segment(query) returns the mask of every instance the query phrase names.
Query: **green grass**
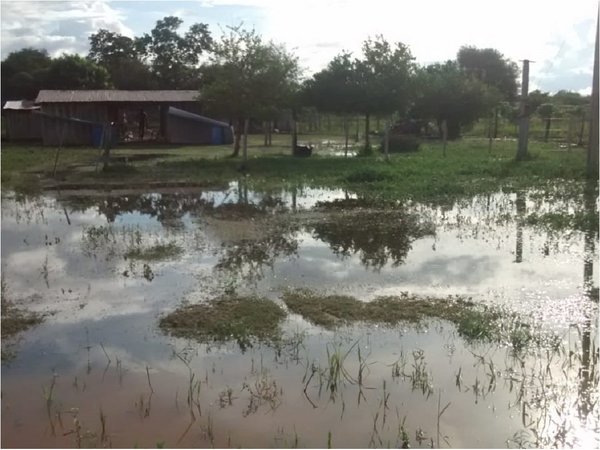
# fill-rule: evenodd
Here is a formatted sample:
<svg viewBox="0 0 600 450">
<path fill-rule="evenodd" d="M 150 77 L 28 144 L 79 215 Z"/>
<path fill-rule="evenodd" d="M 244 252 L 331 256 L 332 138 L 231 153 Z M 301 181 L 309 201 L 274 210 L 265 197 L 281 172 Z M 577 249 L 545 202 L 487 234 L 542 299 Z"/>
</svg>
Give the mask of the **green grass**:
<svg viewBox="0 0 600 450">
<path fill-rule="evenodd" d="M 567 180 L 581 180 L 585 178 L 586 151 L 580 148 L 573 148 L 571 152 L 558 149 L 557 144 L 529 142 L 530 159 L 519 162 L 515 161 L 516 142 L 497 140 L 489 154 L 486 139 L 466 139 L 448 143 L 447 157 L 443 157 L 441 142 L 425 141 L 418 153 L 392 155 L 387 163 L 377 151 L 373 157 L 347 158 L 330 156 L 325 152 L 318 152 L 312 158 L 294 158 L 289 155 L 288 145 L 289 135 L 274 135 L 274 147 L 262 147 L 262 136 L 254 135 L 249 138 L 249 161 L 245 173 L 240 172 L 241 158 L 230 158 L 231 146 L 209 146 L 195 147 L 185 146 L 124 147 L 113 150 L 112 156 L 119 159 L 108 172 L 94 170 L 98 152 L 94 149 L 63 149 L 56 179 L 51 178 L 54 153 L 53 149 L 4 145 L 2 149 L 2 182 L 4 187 L 14 188 L 30 184 L 32 176 L 39 177 L 42 185 L 59 184 L 86 187 L 119 186 L 130 187 L 177 183 L 213 186 L 244 177 L 251 187 L 258 189 L 275 189 L 292 185 L 349 189 L 362 194 L 390 198 L 412 198 L 418 200 L 442 200 L 482 193 L 492 192 L 507 187 L 514 189 L 542 187 Z M 300 141 L 321 142 L 325 136 L 305 135 L 300 137 Z"/>
<path fill-rule="evenodd" d="M 280 335 L 280 323 L 285 316 L 285 312 L 273 302 L 267 299 L 252 297 L 240 297 L 233 295 L 216 298 L 207 303 L 183 306 L 161 319 L 159 325 L 162 330 L 177 337 L 194 338 L 202 342 L 226 342 L 235 339 L 243 350 L 249 346 L 255 341 L 268 342 L 278 340 Z"/>
</svg>

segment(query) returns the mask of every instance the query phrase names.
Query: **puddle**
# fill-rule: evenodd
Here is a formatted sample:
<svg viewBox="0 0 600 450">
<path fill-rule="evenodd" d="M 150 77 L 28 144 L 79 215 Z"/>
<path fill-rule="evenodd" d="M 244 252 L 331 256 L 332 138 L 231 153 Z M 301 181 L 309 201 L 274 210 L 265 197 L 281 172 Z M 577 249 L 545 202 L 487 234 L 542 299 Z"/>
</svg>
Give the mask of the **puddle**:
<svg viewBox="0 0 600 450">
<path fill-rule="evenodd" d="M 9 447 L 141 446 L 294 447 L 403 447 L 452 447 L 599 446 L 598 416 L 598 222 L 579 219 L 590 211 L 597 216 L 597 191 L 565 196 L 544 192 L 498 193 L 444 206 L 416 204 L 373 204 L 351 192 L 310 188 L 258 193 L 232 182 L 226 189 L 106 194 L 18 198 L 2 193 L 2 270 L 7 296 L 17 308 L 44 315 L 44 321 L 17 336 L 14 357 L 2 366 L 2 445 Z M 349 323 L 324 328 L 285 307 L 284 293 L 304 287 L 325 295 L 344 295 L 368 302 L 382 296 L 463 297 L 475 305 L 508 311 L 507 324 L 519 320 L 535 331 L 554 334 L 557 340 L 537 342 L 518 352 L 510 342 L 466 341 L 455 323 L 432 317 L 415 324 Z M 282 336 L 274 342 L 241 346 L 235 339 L 206 342 L 164 334 L 158 322 L 184 304 L 190 307 L 225 295 L 256 296 L 276 303 L 285 313 L 278 323 Z M 571 219 L 561 220 L 556 213 L 568 213 Z"/>
</svg>

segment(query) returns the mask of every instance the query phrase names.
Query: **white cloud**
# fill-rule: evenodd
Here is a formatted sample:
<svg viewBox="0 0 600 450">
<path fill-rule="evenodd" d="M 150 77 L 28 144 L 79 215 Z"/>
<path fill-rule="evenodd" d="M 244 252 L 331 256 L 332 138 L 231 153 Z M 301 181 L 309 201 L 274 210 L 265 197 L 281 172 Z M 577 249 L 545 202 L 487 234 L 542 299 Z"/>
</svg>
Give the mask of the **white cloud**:
<svg viewBox="0 0 600 450">
<path fill-rule="evenodd" d="M 585 77 L 591 70 L 598 4 L 596 0 L 582 0 L 575 2 L 505 0 L 499 3 L 483 2 L 476 0 L 422 0 L 418 1 L 358 0 L 298 0 L 294 2 L 275 0 L 199 0 L 195 2 L 159 2 L 143 1 L 130 3 L 97 1 L 36 2 L 26 1 L 2 2 L 2 56 L 26 46 L 45 47 L 54 55 L 62 51 L 87 53 L 89 34 L 101 27 L 131 36 L 134 23 L 138 34 L 149 31 L 154 25 L 154 20 L 168 14 L 179 13 L 186 22 L 209 22 L 214 36 L 220 35 L 217 23 L 224 25 L 245 15 L 249 8 L 257 13 L 244 20 L 245 26 L 254 27 L 266 38 L 282 43 L 297 54 L 308 75 L 325 67 L 332 57 L 344 50 L 358 53 L 364 39 L 380 34 L 390 41 L 400 41 L 409 45 L 418 63 L 425 64 L 454 58 L 460 46 L 493 47 L 515 62 L 526 58 L 535 61 L 531 68 L 531 82 L 543 90 L 570 89 L 585 89 L 592 82 Z"/>
<path fill-rule="evenodd" d="M 130 36 L 134 35 L 125 22 L 125 16 L 106 1 L 62 1 L 58 2 L 20 1 L 7 2 L 3 1 L 1 5 L 1 34 L 2 58 L 6 57 L 10 52 L 19 50 L 25 47 L 43 48 L 47 49 L 50 55 L 55 56 L 63 52 L 72 53 L 87 53 L 89 47 L 88 42 L 89 35 L 100 28 L 104 28 Z"/>
</svg>

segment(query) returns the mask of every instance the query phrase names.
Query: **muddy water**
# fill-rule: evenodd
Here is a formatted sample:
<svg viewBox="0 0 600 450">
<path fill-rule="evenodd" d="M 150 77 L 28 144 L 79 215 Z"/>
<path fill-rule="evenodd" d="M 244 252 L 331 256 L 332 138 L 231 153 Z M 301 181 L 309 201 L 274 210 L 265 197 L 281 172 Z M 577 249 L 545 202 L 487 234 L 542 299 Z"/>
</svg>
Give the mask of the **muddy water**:
<svg viewBox="0 0 600 450">
<path fill-rule="evenodd" d="M 148 194 L 134 193 L 49 195 L 25 200 L 3 192 L 2 207 L 2 269 L 7 296 L 24 308 L 46 314 L 44 323 L 21 334 L 12 345 L 16 356 L 2 364 L 2 446 L 27 447 L 116 446 L 318 447 L 419 446 L 464 447 L 599 446 L 597 346 L 598 230 L 588 225 L 558 228 L 532 224 L 531 214 L 597 210 L 596 195 L 569 196 L 568 200 L 538 192 L 499 193 L 441 207 L 412 203 L 380 207 L 345 191 L 310 189 L 264 193 L 233 183 L 223 191 L 177 191 Z M 380 295 L 408 293 L 437 296 L 464 295 L 476 302 L 501 307 L 556 338 L 517 352 L 509 343 L 491 344 L 463 341 L 452 324 L 437 319 L 416 326 L 346 326 L 332 332 L 313 325 L 297 315 L 289 314 L 283 326 L 284 341 L 275 347 L 261 343 L 242 351 L 235 342 L 205 343 L 165 336 L 157 327 L 158 319 L 184 302 L 195 303 L 228 292 L 258 294 L 280 302 L 281 293 L 290 288 L 310 288 L 319 292 L 349 294 L 368 301 Z M 183 249 L 179 255 L 149 260 L 126 257 L 131 250 L 169 243 Z M 344 357 L 344 369 L 333 389 L 327 375 L 334 352 Z"/>
</svg>

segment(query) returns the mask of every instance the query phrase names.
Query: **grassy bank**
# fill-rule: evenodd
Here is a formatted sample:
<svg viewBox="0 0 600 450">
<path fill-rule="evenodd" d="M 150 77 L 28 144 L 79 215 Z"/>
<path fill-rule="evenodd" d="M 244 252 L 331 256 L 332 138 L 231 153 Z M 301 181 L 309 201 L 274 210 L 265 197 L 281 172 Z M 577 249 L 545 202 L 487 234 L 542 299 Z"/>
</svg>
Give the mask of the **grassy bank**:
<svg viewBox="0 0 600 450">
<path fill-rule="evenodd" d="M 103 171 L 97 163 L 98 150 L 89 148 L 67 149 L 61 151 L 56 177 L 52 177 L 55 149 L 9 145 L 2 146 L 2 186 L 11 189 L 54 187 L 70 188 L 79 187 L 148 187 L 159 184 L 191 184 L 203 186 L 213 186 L 244 177 L 252 188 L 269 189 L 293 186 L 344 188 L 362 193 L 393 198 L 411 197 L 418 200 L 437 199 L 494 191 L 503 188 L 519 189 L 572 180 L 583 180 L 585 176 L 586 151 L 580 148 L 562 149 L 555 144 L 530 142 L 530 159 L 520 162 L 515 162 L 516 141 L 496 141 L 489 153 L 487 141 L 466 139 L 448 143 L 447 156 L 443 155 L 441 143 L 427 140 L 416 153 L 392 155 L 388 163 L 380 154 L 363 158 L 347 158 L 335 156 L 322 143 L 312 158 L 292 158 L 287 147 L 289 136 L 278 135 L 272 147 L 262 147 L 262 136 L 251 136 L 249 148 L 249 162 L 244 173 L 240 172 L 241 158 L 229 158 L 230 146 L 177 147 L 170 146 L 136 147 L 119 147 L 112 152 L 113 161 L 109 171 Z M 301 136 L 300 142 L 323 143 L 324 136 Z"/>
</svg>

